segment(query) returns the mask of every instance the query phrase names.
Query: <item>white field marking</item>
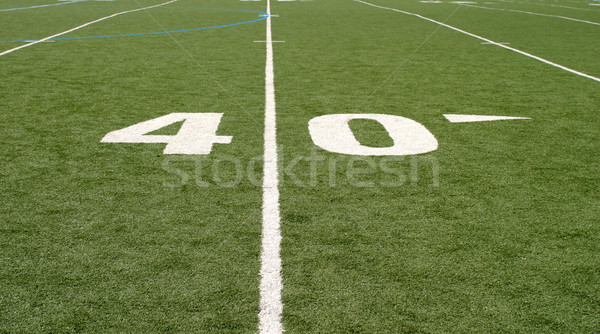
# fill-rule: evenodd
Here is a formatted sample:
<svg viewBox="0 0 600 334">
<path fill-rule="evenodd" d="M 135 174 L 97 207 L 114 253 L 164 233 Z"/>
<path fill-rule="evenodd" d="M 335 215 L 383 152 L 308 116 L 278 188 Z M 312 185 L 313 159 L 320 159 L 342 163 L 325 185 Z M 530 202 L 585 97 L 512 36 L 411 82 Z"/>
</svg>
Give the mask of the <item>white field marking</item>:
<svg viewBox="0 0 600 334">
<path fill-rule="evenodd" d="M 464 6 L 483 9 L 492 10 L 503 11 L 514 12 L 533 15 L 559 18 L 567 20 L 585 23 L 600 26 L 600 23 L 578 19 L 562 16 L 546 14 L 526 11 L 514 10 L 510 9 L 492 8 L 486 7 L 467 4 L 464 4 Z"/>
<path fill-rule="evenodd" d="M 507 45 L 511 43 L 508 42 L 497 42 L 497 44 Z M 488 42 L 481 42 L 482 45 L 494 45 Z"/>
<path fill-rule="evenodd" d="M 600 4 L 594 3 L 595 4 L 590 3 L 589 5 L 594 6 L 600 6 Z"/>
<path fill-rule="evenodd" d="M 442 1 L 436 0 L 423 0 L 418 2 L 423 3 L 432 3 L 437 4 L 442 3 Z"/>
<path fill-rule="evenodd" d="M 279 191 L 279 183 L 278 160 L 276 128 L 276 107 L 274 77 L 273 49 L 270 15 L 266 20 L 266 55 L 265 78 L 265 111 L 263 185 L 262 228 L 260 284 L 259 334 L 278 334 L 283 333 L 283 326 L 281 320 L 283 309 L 282 297 L 281 295 L 283 286 L 281 272 L 282 267 L 280 253 L 281 243 Z M 267 13 L 271 15 L 270 0 L 267 0 Z"/>
<path fill-rule="evenodd" d="M 498 0 L 496 1 L 511 3 L 516 3 L 530 5 L 536 5 L 545 6 L 556 7 L 572 9 L 578 10 L 589 11 L 594 11 L 596 10 L 586 8 L 574 7 L 566 6 L 562 5 L 542 4 L 544 3 L 526 2 L 514 1 L 506 0 Z"/>
<path fill-rule="evenodd" d="M 0 12 L 17 11 L 22 10 L 33 9 L 49 7 L 60 5 L 64 5 L 68 4 L 82 2 L 87 0 L 58 0 L 63 2 L 64 3 L 56 4 L 48 4 L 33 6 L 26 7 L 12 8 L 0 9 Z"/>
<path fill-rule="evenodd" d="M 256 40 L 258 41 L 254 41 L 252 42 L 259 43 L 268 43 L 269 41 L 264 41 Z M 272 43 L 284 43 L 287 41 L 270 41 Z"/>
<path fill-rule="evenodd" d="M 453 1 L 449 3 L 456 4 L 474 4 L 477 2 L 465 1 Z"/>
<path fill-rule="evenodd" d="M 474 115 L 452 114 L 446 114 L 442 115 L 450 122 L 453 123 L 476 122 L 492 121 L 503 120 L 519 120 L 530 119 L 532 118 L 526 117 L 500 116 L 482 115 Z"/>
<path fill-rule="evenodd" d="M 581 10 L 591 10 L 585 8 L 575 7 L 560 5 L 545 4 L 539 3 L 533 3 L 536 5 L 546 6 L 563 8 Z M 524 4 L 531 4 L 529 3 L 523 2 L 519 2 L 519 3 Z"/>
<path fill-rule="evenodd" d="M 80 29 L 86 27 L 95 23 L 103 21 L 120 15 L 134 12 L 153 8 L 158 7 L 172 3 L 179 0 L 170 0 L 170 1 L 159 4 L 141 8 L 125 11 L 113 14 L 84 24 L 57 34 L 46 37 L 42 39 L 25 44 L 18 47 L 1 52 L 0 56 L 2 56 L 13 52 L 36 44 L 44 42 L 50 39 L 58 37 Z"/>
<path fill-rule="evenodd" d="M 206 155 L 211 153 L 214 144 L 229 144 L 232 140 L 232 136 L 221 136 L 217 135 L 218 129 L 223 113 L 172 113 L 154 119 L 142 122 L 119 130 L 113 131 L 104 136 L 101 141 L 103 143 L 167 143 L 163 153 L 166 154 Z M 184 121 L 176 135 L 149 135 L 149 133 L 181 121 Z"/>
<path fill-rule="evenodd" d="M 401 116 L 382 114 L 330 114 L 314 118 L 309 121 L 309 132 L 314 144 L 327 151 L 335 153 L 360 156 L 400 156 L 421 154 L 435 151 L 438 147 L 438 142 L 434 135 L 423 125 L 411 119 Z M 389 147 L 373 147 L 362 145 L 356 138 L 349 125 L 350 120 L 367 119 L 376 121 L 383 126 L 393 141 L 393 145 Z"/>
<path fill-rule="evenodd" d="M 279 15 L 280 14 L 272 14 L 271 17 L 277 17 L 278 19 Z M 265 17 L 268 15 L 262 14 L 260 14 L 259 17 Z"/>
<path fill-rule="evenodd" d="M 432 19 L 421 15 L 401 10 L 398 9 L 380 6 L 359 0 L 353 0 L 357 2 L 374 7 L 393 11 L 416 17 L 442 26 L 467 35 L 500 47 L 520 54 L 531 58 L 560 69 L 595 81 L 600 83 L 600 78 L 572 69 L 537 56 L 496 42 L 491 40 L 455 27 L 449 25 Z"/>
</svg>

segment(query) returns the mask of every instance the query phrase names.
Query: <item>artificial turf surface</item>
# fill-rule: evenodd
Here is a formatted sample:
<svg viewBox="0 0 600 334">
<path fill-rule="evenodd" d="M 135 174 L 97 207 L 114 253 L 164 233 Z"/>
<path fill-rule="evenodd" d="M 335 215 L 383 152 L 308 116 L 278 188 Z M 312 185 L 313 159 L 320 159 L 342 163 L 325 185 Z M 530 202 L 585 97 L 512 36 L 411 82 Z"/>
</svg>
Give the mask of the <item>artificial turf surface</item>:
<svg viewBox="0 0 600 334">
<path fill-rule="evenodd" d="M 286 43 L 274 43 L 281 189 L 284 326 L 287 333 L 596 333 L 600 328 L 600 147 L 599 140 L 600 84 L 417 18 L 347 0 L 272 2 L 274 40 Z M 168 34 L 54 41 L 40 44 L 0 57 L 0 145 L 3 158 L 0 167 L 0 333 L 252 333 L 257 331 L 261 217 L 265 43 L 264 20 L 237 26 Z M 461 6 L 445 1 L 439 4 L 405 0 L 371 0 L 375 4 L 420 14 L 597 77 L 600 76 L 598 26 L 555 18 Z M 316 116 L 343 113 L 395 114 L 420 122 L 436 136 L 440 148 L 428 154 L 402 157 L 357 157 L 326 152 L 313 144 L 306 124 Z M 189 29 L 256 20 L 267 2 L 181 0 L 164 7 L 123 15 L 60 37 L 80 37 Z M 224 114 L 217 134 L 234 136 L 231 144 L 215 144 L 209 156 L 163 155 L 164 144 L 108 144 L 99 142 L 106 133 L 175 112 Z M 120 0 L 112 2 L 92 1 L 0 13 L 0 40 L 27 40 L 45 37 L 113 13 L 161 3 L 157 1 Z M 600 8 L 586 1 L 477 3 L 482 6 L 534 12 L 600 22 Z M 355 120 L 349 125 L 362 145 L 389 147 L 390 138 L 378 122 Z M 442 114 L 526 116 L 532 119 L 476 123 L 449 123 Z M 0 9 L 41 5 L 43 1 L 3 0 Z M 176 134 L 177 123 L 154 134 Z M 0 53 L 23 43 L 0 43 Z"/>
</svg>

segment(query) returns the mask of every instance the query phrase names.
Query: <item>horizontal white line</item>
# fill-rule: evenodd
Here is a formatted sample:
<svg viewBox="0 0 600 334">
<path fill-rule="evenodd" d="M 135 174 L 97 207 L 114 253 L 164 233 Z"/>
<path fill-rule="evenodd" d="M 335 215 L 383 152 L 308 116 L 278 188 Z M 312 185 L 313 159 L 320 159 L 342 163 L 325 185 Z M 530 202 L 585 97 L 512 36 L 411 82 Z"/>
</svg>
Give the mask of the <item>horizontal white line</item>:
<svg viewBox="0 0 600 334">
<path fill-rule="evenodd" d="M 475 115 L 453 114 L 445 114 L 443 115 L 450 123 L 456 123 L 479 122 L 495 121 L 504 120 L 528 120 L 532 118 L 527 117 L 503 116 L 481 115 Z"/>
</svg>

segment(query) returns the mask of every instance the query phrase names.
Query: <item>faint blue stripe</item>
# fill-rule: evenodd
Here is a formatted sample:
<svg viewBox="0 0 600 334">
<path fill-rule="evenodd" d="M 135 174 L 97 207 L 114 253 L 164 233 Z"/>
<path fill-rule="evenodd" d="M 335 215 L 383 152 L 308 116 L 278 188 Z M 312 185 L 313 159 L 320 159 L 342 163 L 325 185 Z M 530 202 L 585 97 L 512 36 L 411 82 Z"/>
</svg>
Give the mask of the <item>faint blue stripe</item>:
<svg viewBox="0 0 600 334">
<path fill-rule="evenodd" d="M 268 15 L 267 13 L 258 11 L 243 10 L 229 9 L 216 9 L 216 10 L 239 11 L 255 13 L 265 15 L 261 18 L 249 21 L 234 23 L 216 26 L 197 28 L 186 29 L 166 31 L 139 33 L 119 34 L 111 35 L 91 36 L 75 37 L 71 37 L 57 38 L 49 39 L 49 41 L 58 40 L 68 40 L 85 39 L 98 38 L 121 37 L 131 36 L 152 35 L 170 33 L 186 32 L 191 31 L 205 30 L 212 29 L 221 28 L 245 24 L 252 23 L 260 21 L 267 19 Z M 16 40 L 0 41 L 0 43 L 25 42 L 32 42 L 40 39 L 26 39 L 24 40 Z"/>
</svg>

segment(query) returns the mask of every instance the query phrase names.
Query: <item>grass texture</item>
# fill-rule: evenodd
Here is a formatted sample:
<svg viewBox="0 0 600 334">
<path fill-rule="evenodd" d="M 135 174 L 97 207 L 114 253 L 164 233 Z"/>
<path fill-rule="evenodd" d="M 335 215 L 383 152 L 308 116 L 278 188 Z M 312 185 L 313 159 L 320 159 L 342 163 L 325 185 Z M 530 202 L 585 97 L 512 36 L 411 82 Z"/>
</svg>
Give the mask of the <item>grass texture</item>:
<svg viewBox="0 0 600 334">
<path fill-rule="evenodd" d="M 273 31 L 274 44 L 278 134 L 280 152 L 284 323 L 287 333 L 597 333 L 600 326 L 600 146 L 599 142 L 600 84 L 420 19 L 347 0 L 272 1 Z M 237 26 L 179 33 L 46 42 L 0 57 L 0 188 L 0 333 L 256 333 L 257 326 L 261 228 L 265 43 L 265 20 Z M 371 0 L 375 4 L 417 13 L 598 77 L 598 26 L 554 18 L 462 6 L 445 1 L 438 4 L 407 0 Z M 424 155 L 401 157 L 356 157 L 327 152 L 313 145 L 307 126 L 312 117 L 341 113 L 395 114 L 420 122 L 436 136 L 440 148 Z M 116 17 L 61 37 L 96 36 L 208 27 L 257 19 L 267 2 L 181 0 L 168 6 Z M 163 155 L 164 144 L 107 144 L 99 142 L 106 133 L 174 112 L 224 113 L 218 134 L 234 136 L 231 145 L 216 144 L 209 156 Z M 112 2 L 94 1 L 0 13 L 0 40 L 27 40 L 45 37 L 113 13 L 160 3 L 156 0 L 120 0 Z M 600 8 L 584 1 L 478 2 L 481 6 L 543 13 L 600 22 Z M 376 147 L 391 146 L 391 139 L 378 122 L 355 120 L 349 124 L 361 144 Z M 532 120 L 450 124 L 442 114 L 525 116 Z M 0 9 L 41 5 L 52 2 L 4 0 Z M 180 123 L 153 134 L 176 134 Z M 23 43 L 0 43 L 0 53 Z"/>
</svg>

